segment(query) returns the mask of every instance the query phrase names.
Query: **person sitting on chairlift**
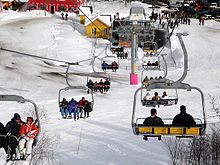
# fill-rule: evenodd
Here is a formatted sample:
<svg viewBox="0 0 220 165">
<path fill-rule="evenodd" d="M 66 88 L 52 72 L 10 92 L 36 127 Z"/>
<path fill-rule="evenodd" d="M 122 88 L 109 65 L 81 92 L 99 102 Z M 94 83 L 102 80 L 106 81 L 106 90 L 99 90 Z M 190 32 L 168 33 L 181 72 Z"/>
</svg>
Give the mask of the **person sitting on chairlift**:
<svg viewBox="0 0 220 165">
<path fill-rule="evenodd" d="M 108 91 L 110 88 L 110 82 L 108 78 L 107 78 L 104 83 L 104 92 L 108 92 Z"/>
<path fill-rule="evenodd" d="M 98 83 L 99 82 L 95 81 L 94 86 L 94 92 L 97 92 L 98 88 Z"/>
<path fill-rule="evenodd" d="M 6 139 L 5 147 L 4 147 L 7 152 L 9 147 L 10 149 L 10 153 L 6 153 L 8 154 L 7 160 L 15 160 L 17 156 L 16 153 L 16 149 L 18 145 L 18 139 L 20 136 L 20 131 L 21 127 L 24 123 L 21 119 L 20 115 L 17 113 L 15 113 L 13 118 L 6 124 L 5 128 L 6 134 L 8 137 Z"/>
<path fill-rule="evenodd" d="M 146 76 L 143 81 L 142 83 L 145 85 L 148 85 L 149 80 L 148 76 Z"/>
<path fill-rule="evenodd" d="M 69 117 L 68 116 L 68 106 L 67 108 L 68 104 L 68 102 L 64 97 L 63 99 L 60 103 L 60 110 L 62 117 L 63 118 Z"/>
<path fill-rule="evenodd" d="M 113 61 L 112 64 L 112 71 L 115 72 L 116 72 L 117 68 L 118 70 L 118 65 L 116 61 Z"/>
<path fill-rule="evenodd" d="M 72 112 L 73 114 L 74 120 L 76 120 L 77 116 L 77 106 L 78 102 L 73 98 L 69 101 L 68 105 L 69 117 L 70 118 L 72 118 Z"/>
<path fill-rule="evenodd" d="M 88 118 L 89 116 L 89 114 L 92 110 L 92 104 L 91 106 L 92 103 L 88 101 L 86 101 L 83 109 L 84 111 L 84 118 Z"/>
<path fill-rule="evenodd" d="M 5 135 L 5 129 L 4 125 L 0 122 L 0 135 Z M 5 137 L 0 137 L 0 148 L 3 148 L 1 147 L 6 148 L 4 147 L 5 145 L 4 146 L 5 142 Z M 5 151 L 7 152 L 6 149 Z"/>
<path fill-rule="evenodd" d="M 165 97 L 169 97 L 168 96 L 166 91 L 164 91 L 162 96 L 160 97 L 164 99 Z"/>
<path fill-rule="evenodd" d="M 158 92 L 155 92 L 153 97 L 152 98 L 153 101 L 159 101 L 160 99 L 160 95 L 159 97 Z"/>
<path fill-rule="evenodd" d="M 87 100 L 85 100 L 85 97 L 81 97 L 83 98 L 78 102 L 77 109 L 77 119 L 79 119 L 79 117 L 82 118 L 83 110 L 84 107 Z"/>
<path fill-rule="evenodd" d="M 31 153 L 32 151 L 32 147 L 34 140 L 34 139 L 38 133 L 38 129 L 32 117 L 27 117 L 27 119 L 26 123 L 21 126 L 21 131 L 20 129 L 21 137 L 22 137 L 20 141 L 19 142 L 19 150 L 21 154 L 20 157 L 25 160 Z"/>
<path fill-rule="evenodd" d="M 108 65 L 104 60 L 102 64 L 101 67 L 102 65 L 102 70 L 105 71 L 106 71 L 107 67 L 108 69 Z"/>
<path fill-rule="evenodd" d="M 98 88 L 101 94 L 102 92 L 103 94 L 104 84 L 102 80 L 101 78 L 100 81 L 98 84 Z"/>
<path fill-rule="evenodd" d="M 186 107 L 185 105 L 181 105 L 180 108 L 180 113 L 175 116 L 173 120 L 172 125 L 181 126 L 187 126 L 187 127 L 191 126 L 195 126 L 196 124 L 195 120 L 194 119 L 191 115 L 186 113 Z"/>
<path fill-rule="evenodd" d="M 150 61 L 148 61 L 147 64 L 147 66 L 151 66 L 152 65 Z"/>
<path fill-rule="evenodd" d="M 146 93 L 146 94 L 143 99 L 145 102 L 147 100 L 151 100 L 151 97 L 149 93 Z"/>
<path fill-rule="evenodd" d="M 143 123 L 143 125 L 148 126 L 163 126 L 164 124 L 163 120 L 159 117 L 157 115 L 157 110 L 154 108 L 152 108 L 151 111 L 151 116 L 146 118 L 145 119 Z M 143 136 L 145 137 L 142 139 L 147 140 L 147 136 Z M 161 140 L 161 136 L 160 137 L 159 135 L 158 140 Z"/>
<path fill-rule="evenodd" d="M 88 84 L 87 82 L 87 87 L 90 88 L 88 89 L 87 93 L 89 94 L 89 90 L 90 89 L 92 92 L 94 89 L 94 84 L 92 80 L 89 80 Z"/>
</svg>

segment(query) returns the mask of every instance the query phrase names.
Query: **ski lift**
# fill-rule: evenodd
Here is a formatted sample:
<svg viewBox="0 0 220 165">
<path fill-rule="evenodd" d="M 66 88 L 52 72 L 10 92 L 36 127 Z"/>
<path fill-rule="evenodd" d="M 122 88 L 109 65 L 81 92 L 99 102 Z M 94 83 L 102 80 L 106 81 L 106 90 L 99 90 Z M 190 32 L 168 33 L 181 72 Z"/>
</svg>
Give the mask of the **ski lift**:
<svg viewBox="0 0 220 165">
<path fill-rule="evenodd" d="M 170 106 L 174 105 L 178 103 L 178 97 L 177 90 L 174 91 L 176 92 L 175 96 L 171 96 L 159 97 L 161 99 L 157 100 L 152 99 L 156 96 L 155 95 L 159 95 L 158 94 L 156 91 L 155 94 L 154 96 L 150 96 L 146 95 L 146 97 L 141 97 L 141 102 L 143 106 L 150 107 L 154 107 L 158 106 L 159 107 L 161 105 L 166 106 Z M 148 92 L 147 94 L 149 94 Z"/>
<path fill-rule="evenodd" d="M 109 81 L 109 84 L 110 84 L 110 78 L 109 74 L 107 78 L 107 75 L 103 74 L 104 75 L 95 73 L 90 73 L 88 74 L 87 75 L 87 83 L 86 83 L 88 88 L 94 92 L 98 91 L 99 87 L 98 86 L 100 84 L 98 84 L 102 78 L 103 79 L 104 79 Z M 106 92 L 110 89 L 110 85 L 106 85 L 104 85 L 103 88 L 104 92 Z M 94 84 L 92 85 L 89 85 L 88 87 L 88 83 L 91 79 Z M 97 85 L 96 87 L 95 83 L 93 82 L 97 82 Z M 87 93 L 91 92 L 89 91 L 89 89 Z"/>
<path fill-rule="evenodd" d="M 105 56 L 101 58 L 96 57 L 98 58 L 97 59 L 101 61 L 101 62 L 100 66 L 104 73 L 105 72 L 108 70 L 111 70 L 116 72 L 117 69 L 119 69 L 119 59 L 117 57 L 109 55 Z"/>
<path fill-rule="evenodd" d="M 38 140 L 38 137 L 40 133 L 41 129 L 40 121 L 39 119 L 38 108 L 36 104 L 36 103 L 31 100 L 23 98 L 22 96 L 16 95 L 0 95 L 0 102 L 15 102 L 23 104 L 25 103 L 29 103 L 33 105 L 35 116 L 36 118 L 34 122 L 37 125 L 38 129 L 38 133 L 35 137 L 34 140 L 33 145 L 32 147 L 36 145 Z M 0 137 L 7 138 L 7 137 L 16 139 L 17 143 L 19 140 L 16 136 L 8 134 L 6 135 L 0 135 Z M 8 146 L 7 154 L 10 155 L 10 146 Z M 14 159 L 17 160 L 21 160 L 18 158 Z"/>
<path fill-rule="evenodd" d="M 158 46 L 156 42 L 150 41 L 145 41 L 142 48 L 143 49 L 143 53 L 144 51 L 146 56 L 151 55 L 149 56 L 157 55 Z"/>
<path fill-rule="evenodd" d="M 94 103 L 93 91 L 90 89 L 84 86 L 70 86 L 68 87 L 62 88 L 59 90 L 58 101 L 58 105 L 60 110 L 61 96 L 62 91 L 66 91 L 71 90 L 77 91 L 78 89 L 78 91 L 77 95 L 74 95 L 70 98 L 72 98 L 76 99 L 74 98 L 82 99 L 80 98 L 88 96 L 90 95 L 91 97 L 92 98 L 88 101 L 91 103 L 92 110 L 93 109 Z M 91 94 L 86 94 L 86 90 L 87 92 L 89 89 L 90 92 L 88 92 Z M 70 92 L 72 93 L 74 94 L 74 92 Z"/>
<path fill-rule="evenodd" d="M 189 137 L 200 136 L 204 134 L 205 133 L 206 125 L 206 119 L 204 103 L 204 97 L 203 93 L 199 88 L 195 87 L 191 87 L 189 84 L 183 83 L 178 82 L 178 83 L 174 82 L 174 83 L 170 82 L 164 83 L 165 82 L 161 83 L 157 82 L 159 83 L 153 83 L 143 87 L 138 88 L 135 93 L 134 96 L 133 108 L 131 126 L 132 124 L 133 133 L 136 135 L 144 135 L 144 137 L 159 137 L 167 135 L 169 136 L 184 137 Z M 143 121 L 143 118 L 136 118 L 136 113 L 137 109 L 136 106 L 137 98 L 137 94 L 144 89 L 148 90 L 155 89 L 180 89 L 188 91 L 195 90 L 196 90 L 200 93 L 201 97 L 202 109 L 202 113 L 203 119 L 199 118 L 195 118 L 196 124 L 195 126 L 178 126 L 170 124 L 166 124 L 161 126 L 147 126 L 140 122 Z M 165 122 L 173 120 L 165 118 L 162 120 Z"/>
<path fill-rule="evenodd" d="M 142 58 L 142 66 L 143 70 L 159 70 L 157 71 L 165 70 L 163 71 L 167 72 L 167 66 L 165 58 L 164 60 L 164 55 L 167 55 L 165 54 L 162 54 L 159 56 L 160 55 L 156 56 L 153 57 L 149 56 L 148 57 L 144 56 Z M 165 65 L 164 64 L 165 68 L 161 67 L 161 62 L 160 57 L 162 57 L 162 59 Z M 147 62 L 145 61 L 147 57 L 148 61 L 147 59 Z"/>
</svg>

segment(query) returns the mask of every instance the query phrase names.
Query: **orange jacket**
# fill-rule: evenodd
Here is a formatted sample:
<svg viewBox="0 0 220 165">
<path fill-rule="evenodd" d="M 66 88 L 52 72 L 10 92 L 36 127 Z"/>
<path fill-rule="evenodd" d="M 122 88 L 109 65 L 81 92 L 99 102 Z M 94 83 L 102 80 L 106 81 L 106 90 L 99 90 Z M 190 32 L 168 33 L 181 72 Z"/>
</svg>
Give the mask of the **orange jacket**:
<svg viewBox="0 0 220 165">
<path fill-rule="evenodd" d="M 25 135 L 29 137 L 29 138 L 33 138 L 38 134 L 38 130 L 37 126 L 33 123 L 31 125 L 25 124 L 22 125 L 20 130 L 20 134 L 23 135 Z"/>
</svg>

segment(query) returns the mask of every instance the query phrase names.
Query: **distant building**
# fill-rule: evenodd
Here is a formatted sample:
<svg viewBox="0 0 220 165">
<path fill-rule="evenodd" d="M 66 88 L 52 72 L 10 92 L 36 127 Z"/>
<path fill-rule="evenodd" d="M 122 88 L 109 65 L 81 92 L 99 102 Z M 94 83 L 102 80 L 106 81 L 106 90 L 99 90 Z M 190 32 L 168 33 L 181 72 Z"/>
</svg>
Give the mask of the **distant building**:
<svg viewBox="0 0 220 165">
<path fill-rule="evenodd" d="M 110 15 L 109 15 L 99 15 L 92 18 L 88 19 L 86 19 L 85 26 L 86 30 L 85 35 L 88 37 L 106 38 L 108 38 L 110 37 L 111 17 Z"/>
<path fill-rule="evenodd" d="M 53 13 L 57 11 L 69 11 L 73 12 L 77 10 L 80 5 L 85 1 L 83 0 L 29 0 L 28 2 L 29 6 L 28 4 L 29 9 L 34 9 L 39 10 L 37 9 L 44 10 L 45 10 L 49 12 Z"/>
</svg>

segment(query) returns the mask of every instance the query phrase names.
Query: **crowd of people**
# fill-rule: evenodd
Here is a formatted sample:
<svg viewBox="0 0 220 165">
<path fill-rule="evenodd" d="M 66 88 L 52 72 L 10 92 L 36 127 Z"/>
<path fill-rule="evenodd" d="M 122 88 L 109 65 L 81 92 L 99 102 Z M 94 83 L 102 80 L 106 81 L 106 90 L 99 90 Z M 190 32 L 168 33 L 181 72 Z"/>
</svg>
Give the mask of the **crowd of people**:
<svg viewBox="0 0 220 165">
<path fill-rule="evenodd" d="M 128 57 L 128 53 L 126 52 L 117 52 L 117 58 L 123 59 L 127 59 Z"/>
<path fill-rule="evenodd" d="M 146 94 L 143 99 L 144 100 L 146 101 L 147 100 L 159 101 L 160 99 L 164 99 L 168 97 L 168 95 L 166 91 L 165 90 L 161 96 L 159 96 L 158 92 L 155 92 L 153 97 L 149 95 L 151 94 L 147 93 Z"/>
<path fill-rule="evenodd" d="M 20 115 L 17 113 L 15 113 L 12 119 L 7 123 L 5 127 L 2 123 L 0 123 L 1 127 L 0 128 L 1 135 L 5 135 L 5 137 L 1 137 L 1 145 L 5 150 L 6 154 L 8 154 L 7 158 L 7 162 L 9 160 L 14 160 L 19 159 L 26 160 L 26 158 L 30 155 L 32 151 L 32 147 L 34 143 L 35 137 L 37 136 L 38 132 L 38 128 L 34 121 L 35 120 L 31 117 L 27 117 L 26 122 L 22 121 Z"/>
<path fill-rule="evenodd" d="M 176 126 L 189 127 L 197 125 L 194 119 L 190 114 L 186 113 L 186 107 L 185 105 L 181 105 L 180 108 L 180 113 L 178 114 L 173 118 L 172 125 Z M 157 112 L 155 108 L 151 109 L 151 116 L 144 119 L 143 125 L 150 126 L 163 126 L 164 124 L 163 120 L 159 117 L 157 116 Z M 144 136 L 143 140 L 147 140 L 147 136 Z M 158 136 L 158 140 L 161 140 L 161 136 Z"/>
<path fill-rule="evenodd" d="M 148 78 L 148 76 L 146 76 L 143 81 L 143 83 L 142 81 L 143 85 L 148 85 L 150 80 L 160 80 L 164 78 L 161 76 L 158 77 L 158 76 Z"/>
<path fill-rule="evenodd" d="M 79 120 L 79 118 L 87 118 L 89 117 L 89 113 L 93 110 L 92 107 L 92 102 L 90 102 L 83 97 L 78 101 L 76 101 L 73 97 L 69 102 L 65 99 L 67 98 L 63 98 L 59 105 L 60 106 L 60 110 L 62 118 L 74 118 L 74 120 Z"/>
<path fill-rule="evenodd" d="M 111 64 L 107 64 L 104 60 L 103 63 L 101 65 L 103 71 L 106 71 L 108 69 L 112 69 L 113 73 L 114 71 L 115 73 L 118 68 L 119 67 L 117 62 L 115 61 L 114 60 Z"/>
<path fill-rule="evenodd" d="M 104 83 L 102 79 L 101 78 L 99 82 L 96 81 L 94 82 L 91 80 L 88 81 L 87 86 L 92 92 L 97 92 L 98 90 L 101 94 L 104 93 L 108 92 L 108 91 L 110 88 L 110 83 L 109 79 L 105 79 Z M 86 92 L 89 93 L 89 90 Z"/>
<path fill-rule="evenodd" d="M 149 61 L 147 62 L 146 63 L 145 60 L 143 65 L 148 66 L 159 66 L 159 62 L 158 61 L 152 62 Z"/>
</svg>

